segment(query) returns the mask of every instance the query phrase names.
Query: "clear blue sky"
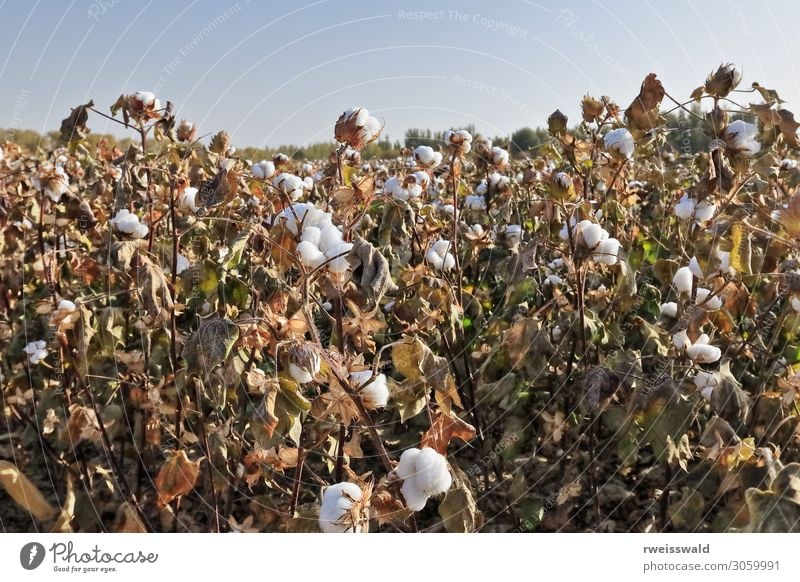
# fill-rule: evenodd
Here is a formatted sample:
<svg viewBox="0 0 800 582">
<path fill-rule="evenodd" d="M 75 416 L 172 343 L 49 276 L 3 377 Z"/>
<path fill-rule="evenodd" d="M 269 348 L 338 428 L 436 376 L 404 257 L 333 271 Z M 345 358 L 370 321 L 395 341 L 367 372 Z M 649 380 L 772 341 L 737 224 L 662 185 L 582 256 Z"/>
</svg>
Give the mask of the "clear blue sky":
<svg viewBox="0 0 800 582">
<path fill-rule="evenodd" d="M 389 2 L 350 0 L 247 1 L 0 0 L 0 127 L 55 130 L 71 106 L 91 99 L 106 109 L 123 91 L 152 90 L 177 104 L 178 115 L 198 122 L 201 134 L 228 129 L 237 145 L 302 144 L 328 138 L 340 110 L 356 105 L 366 107 L 386 122 L 385 133 L 399 139 L 408 127 L 444 128 L 472 123 L 486 135 L 506 134 L 524 125 L 543 125 L 548 114 L 558 107 L 576 121 L 582 94 L 609 95 L 625 107 L 636 94 L 643 77 L 655 70 L 670 93 L 684 98 L 723 60 L 743 66 L 746 85 L 753 81 L 775 88 L 795 107 L 800 102 L 798 0 L 664 1 L 541 0 Z M 96 133 L 117 129 L 97 117 L 89 125 Z"/>
</svg>

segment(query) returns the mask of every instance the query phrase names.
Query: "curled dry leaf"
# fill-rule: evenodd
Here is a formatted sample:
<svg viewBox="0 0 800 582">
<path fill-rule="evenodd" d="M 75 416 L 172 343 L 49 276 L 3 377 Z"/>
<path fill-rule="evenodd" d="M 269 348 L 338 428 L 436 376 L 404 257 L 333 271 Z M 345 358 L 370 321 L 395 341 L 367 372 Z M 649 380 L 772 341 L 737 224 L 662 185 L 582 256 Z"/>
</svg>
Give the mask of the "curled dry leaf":
<svg viewBox="0 0 800 582">
<path fill-rule="evenodd" d="M 155 487 L 158 495 L 157 506 L 161 508 L 180 496 L 188 494 L 193 490 L 198 478 L 202 459 L 195 461 L 190 461 L 184 449 L 171 452 L 162 465 L 154 481 Z"/>
</svg>

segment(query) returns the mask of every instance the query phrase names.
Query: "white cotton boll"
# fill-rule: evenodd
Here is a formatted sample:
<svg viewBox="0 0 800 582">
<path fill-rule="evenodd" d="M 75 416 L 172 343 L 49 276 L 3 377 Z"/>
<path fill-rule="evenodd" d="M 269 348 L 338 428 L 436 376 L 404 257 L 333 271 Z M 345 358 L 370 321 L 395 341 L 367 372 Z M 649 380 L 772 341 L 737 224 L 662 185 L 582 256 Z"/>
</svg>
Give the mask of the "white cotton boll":
<svg viewBox="0 0 800 582">
<path fill-rule="evenodd" d="M 720 264 L 718 268 L 719 273 L 724 274 L 731 274 L 732 270 L 730 266 L 730 252 L 720 250 L 718 247 L 715 251 L 716 256 L 720 260 Z"/>
<path fill-rule="evenodd" d="M 324 492 L 320 509 L 319 522 L 320 529 L 325 533 L 345 533 L 362 532 L 361 524 L 354 524 L 346 520 L 354 503 L 362 500 L 362 491 L 355 483 L 341 482 L 326 488 Z"/>
<path fill-rule="evenodd" d="M 748 157 L 750 157 L 758 153 L 761 148 L 761 144 L 757 141 L 758 131 L 757 125 L 746 122 L 743 120 L 734 120 L 725 130 L 725 139 L 731 147 Z"/>
<path fill-rule="evenodd" d="M 301 384 L 308 383 L 312 381 L 314 377 L 313 370 L 309 370 L 305 368 L 301 367 L 294 363 L 290 362 L 288 366 L 289 373 L 295 381 Z"/>
<path fill-rule="evenodd" d="M 412 478 L 404 481 L 401 488 L 401 492 L 406 503 L 407 508 L 413 511 L 421 511 L 425 506 L 429 498 L 416 484 Z"/>
<path fill-rule="evenodd" d="M 319 249 L 326 253 L 331 249 L 341 244 L 343 240 L 341 231 L 334 225 L 330 224 L 321 229 L 319 241 Z"/>
<path fill-rule="evenodd" d="M 712 219 L 716 211 L 716 205 L 704 201 L 698 204 L 695 209 L 694 216 L 696 221 L 701 223 L 709 221 Z"/>
<path fill-rule="evenodd" d="M 618 254 L 622 244 L 615 238 L 609 238 L 601 240 L 593 254 L 594 261 L 613 266 L 618 260 Z"/>
<path fill-rule="evenodd" d="M 711 395 L 714 389 L 718 384 L 719 381 L 716 374 L 700 370 L 694 376 L 693 381 L 697 389 L 701 394 L 704 399 L 710 401 Z"/>
<path fill-rule="evenodd" d="M 430 249 L 426 254 L 426 259 L 435 270 L 439 270 L 443 269 L 444 264 L 444 260 L 442 256 L 441 256 L 432 249 Z"/>
<path fill-rule="evenodd" d="M 312 269 L 316 268 L 326 261 L 326 255 L 312 242 L 308 241 L 301 241 L 297 247 L 297 252 L 299 255 L 300 261 L 303 265 Z"/>
<path fill-rule="evenodd" d="M 561 326 L 555 325 L 557 326 L 554 326 L 551 333 L 552 337 L 552 340 L 556 342 L 560 342 L 563 337 L 563 330 L 559 327 Z"/>
<path fill-rule="evenodd" d="M 787 171 L 795 169 L 797 166 L 797 160 L 792 159 L 790 158 L 786 158 L 781 161 L 780 168 L 783 171 Z M 1 162 L 1 157 L 0 160 Z"/>
<path fill-rule="evenodd" d="M 676 272 L 673 278 L 673 285 L 678 294 L 690 294 L 692 289 L 693 281 L 693 275 L 691 269 L 688 267 L 681 267 Z"/>
<path fill-rule="evenodd" d="M 554 286 L 561 285 L 563 281 L 562 278 L 556 275 L 551 274 L 546 277 L 544 283 L 546 285 L 550 285 Z"/>
<path fill-rule="evenodd" d="M 471 232 L 474 236 L 480 237 L 484 235 L 484 230 L 481 224 L 474 224 L 469 227 Z"/>
<path fill-rule="evenodd" d="M 325 257 L 331 261 L 327 263 L 327 267 L 330 272 L 340 274 L 346 272 L 351 266 L 347 258 L 354 244 L 350 243 L 340 242 L 339 244 L 331 246 L 325 253 Z"/>
<path fill-rule="evenodd" d="M 189 187 L 180 193 L 178 200 L 179 209 L 185 212 L 191 212 L 193 213 L 197 211 L 196 200 L 198 189 L 193 187 Z"/>
<path fill-rule="evenodd" d="M 721 356 L 721 350 L 717 347 L 706 343 L 702 343 L 698 341 L 698 342 L 692 345 L 687 348 L 687 356 L 693 361 L 700 363 L 712 363 L 718 361 Z"/>
<path fill-rule="evenodd" d="M 305 189 L 305 190 L 309 191 L 313 190 L 314 184 L 314 180 L 309 176 L 307 176 L 303 178 L 303 182 Z"/>
<path fill-rule="evenodd" d="M 442 160 L 442 155 L 440 152 L 436 152 L 432 147 L 421 145 L 416 147 L 413 153 L 415 161 L 420 167 L 431 168 L 438 166 Z"/>
<path fill-rule="evenodd" d="M 445 492 L 450 486 L 452 482 L 452 478 L 449 473 L 447 461 L 445 457 L 432 448 L 427 447 L 422 449 L 416 459 L 416 472 L 413 479 L 422 492 L 429 496 L 437 495 Z"/>
<path fill-rule="evenodd" d="M 800 300 L 797 296 L 793 295 L 790 299 L 790 304 L 793 310 L 796 312 L 800 313 Z"/>
<path fill-rule="evenodd" d="M 425 190 L 429 187 L 430 183 L 430 176 L 426 172 L 422 171 L 416 171 L 411 174 L 415 179 L 417 185 L 420 185 L 421 189 Z"/>
<path fill-rule="evenodd" d="M 133 237 L 138 239 L 142 239 L 146 237 L 149 231 L 148 227 L 143 224 L 139 224 L 136 228 L 133 233 L 131 233 Z"/>
<path fill-rule="evenodd" d="M 156 104 L 156 98 L 154 93 L 149 91 L 137 91 L 134 95 L 137 100 L 141 102 L 144 108 L 147 108 L 151 106 Z"/>
<path fill-rule="evenodd" d="M 684 330 L 673 334 L 672 338 L 673 344 L 678 351 L 683 351 L 692 345 L 686 330 Z"/>
<path fill-rule="evenodd" d="M 378 374 L 370 383 L 361 388 L 359 394 L 364 405 L 370 411 L 387 406 L 389 395 L 385 374 Z M 350 375 L 351 382 L 357 387 L 363 384 L 371 378 L 372 374 L 370 370 L 356 372 L 351 372 Z"/>
<path fill-rule="evenodd" d="M 556 258 L 548 264 L 548 268 L 555 270 L 560 269 L 564 266 L 564 262 L 562 258 Z"/>
<path fill-rule="evenodd" d="M 558 186 L 565 190 L 569 189 L 572 185 L 572 179 L 566 172 L 560 172 L 555 175 L 555 181 Z"/>
<path fill-rule="evenodd" d="M 116 227 L 117 230 L 123 233 L 128 234 L 135 238 L 144 238 L 148 232 L 148 228 L 139 222 L 138 216 L 130 212 L 126 209 L 120 209 L 112 220 L 112 224 Z"/>
<path fill-rule="evenodd" d="M 520 243 L 522 236 L 522 229 L 521 225 L 517 224 L 511 224 L 506 226 L 505 232 L 505 236 L 508 241 L 512 246 L 516 246 Z"/>
<path fill-rule="evenodd" d="M 35 365 L 46 359 L 48 354 L 46 347 L 47 343 L 43 340 L 38 340 L 27 344 L 24 350 L 28 357 L 29 362 Z"/>
<path fill-rule="evenodd" d="M 183 272 L 190 267 L 190 263 L 187 257 L 181 254 L 178 254 L 176 264 L 176 274 L 179 275 Z"/>
<path fill-rule="evenodd" d="M 689 264 L 689 268 L 692 273 L 695 277 L 699 279 L 703 279 L 704 277 L 702 269 L 695 255 L 690 260 Z"/>
<path fill-rule="evenodd" d="M 321 229 L 315 226 L 306 226 L 303 230 L 300 236 L 300 240 L 304 242 L 309 242 L 316 246 L 320 245 L 319 244 L 322 232 Z"/>
<path fill-rule="evenodd" d="M 420 449 L 416 448 L 409 448 L 402 453 L 398 464 L 394 471 L 395 475 L 402 480 L 407 480 L 416 472 L 416 459 L 420 452 Z"/>
<path fill-rule="evenodd" d="M 275 172 L 275 166 L 273 162 L 267 160 L 263 160 L 253 165 L 252 170 L 254 177 L 260 180 L 265 180 L 270 179 L 274 176 Z"/>
<path fill-rule="evenodd" d="M 628 159 L 632 157 L 635 147 L 634 139 L 630 132 L 625 128 L 618 128 L 607 133 L 604 138 L 604 143 L 606 150 L 618 157 Z"/>
<path fill-rule="evenodd" d="M 491 163 L 498 166 L 502 166 L 508 163 L 509 159 L 509 152 L 499 147 L 491 147 L 490 153 L 490 157 Z"/>
<path fill-rule="evenodd" d="M 487 208 L 485 197 L 480 195 L 468 195 L 465 200 L 465 204 L 468 209 L 473 210 L 486 210 Z"/>
<path fill-rule="evenodd" d="M 426 254 L 426 257 L 435 270 L 452 270 L 455 266 L 455 258 L 452 252 L 452 243 L 447 240 L 439 240 L 434 243 Z"/>
<path fill-rule="evenodd" d="M 723 304 L 721 298 L 716 295 L 709 298 L 711 292 L 709 289 L 697 287 L 695 304 L 711 311 L 717 310 L 721 308 Z"/>
<path fill-rule="evenodd" d="M 694 215 L 696 203 L 694 199 L 689 197 L 687 194 L 684 194 L 676 205 L 675 208 L 675 214 L 679 219 L 684 220 L 690 219 Z"/>
<path fill-rule="evenodd" d="M 77 308 L 76 304 L 69 300 L 63 299 L 59 301 L 57 309 L 60 311 L 68 313 L 74 312 Z"/>
<path fill-rule="evenodd" d="M 579 225 L 579 230 L 583 238 L 585 244 L 588 249 L 594 249 L 599 243 L 602 238 L 603 228 L 598 224 L 586 221 L 582 221 Z M 585 225 L 584 222 L 589 222 Z"/>
<path fill-rule="evenodd" d="M 676 302 L 667 302 L 660 305 L 660 311 L 661 315 L 672 318 L 677 318 L 678 307 Z"/>
</svg>

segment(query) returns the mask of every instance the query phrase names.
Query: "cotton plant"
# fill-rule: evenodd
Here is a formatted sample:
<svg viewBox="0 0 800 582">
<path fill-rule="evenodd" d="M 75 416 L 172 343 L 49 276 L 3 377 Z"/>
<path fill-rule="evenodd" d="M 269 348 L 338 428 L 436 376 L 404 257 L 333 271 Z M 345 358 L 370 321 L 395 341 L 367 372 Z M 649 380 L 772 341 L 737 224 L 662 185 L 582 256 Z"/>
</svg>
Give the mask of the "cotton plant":
<svg viewBox="0 0 800 582">
<path fill-rule="evenodd" d="M 406 449 L 402 454 L 398 464 L 390 477 L 402 480 L 401 492 L 408 508 L 413 511 L 422 511 L 430 498 L 446 493 L 452 485 L 452 478 L 446 458 L 431 447 L 425 447 L 421 449 L 415 448 Z"/>
<path fill-rule="evenodd" d="M 632 158 L 635 148 L 635 143 L 632 135 L 627 128 L 622 127 L 612 130 L 605 134 L 604 139 L 604 147 L 612 156 L 620 159 L 627 160 Z"/>
<path fill-rule="evenodd" d="M 357 389 L 362 402 L 367 410 L 376 410 L 387 405 L 389 398 L 389 391 L 385 374 L 377 374 L 373 379 L 372 370 L 365 370 L 350 372 L 349 377 L 352 384 Z"/>
<path fill-rule="evenodd" d="M 343 112 L 337 121 L 335 127 L 335 138 L 338 142 L 346 144 L 355 150 L 359 151 L 374 141 L 378 139 L 383 128 L 382 124 L 378 119 L 371 115 L 367 109 L 360 107 L 353 107 Z"/>
<path fill-rule="evenodd" d="M 332 221 L 332 215 L 309 203 L 298 203 L 283 210 L 278 216 L 276 221 L 282 221 L 289 232 L 298 237 L 297 253 L 300 261 L 306 268 L 315 269 L 324 265 L 329 272 L 339 275 L 346 273 L 351 266 L 347 258 L 353 246 L 352 243 L 345 242 L 341 231 Z"/>
</svg>

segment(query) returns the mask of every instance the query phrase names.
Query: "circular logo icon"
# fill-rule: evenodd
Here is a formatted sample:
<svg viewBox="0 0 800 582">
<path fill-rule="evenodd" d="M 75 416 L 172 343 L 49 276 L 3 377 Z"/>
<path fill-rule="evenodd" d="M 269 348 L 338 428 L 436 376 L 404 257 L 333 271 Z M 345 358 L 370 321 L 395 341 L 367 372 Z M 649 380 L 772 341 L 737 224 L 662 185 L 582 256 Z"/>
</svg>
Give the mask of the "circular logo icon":
<svg viewBox="0 0 800 582">
<path fill-rule="evenodd" d="M 41 565 L 45 557 L 46 552 L 44 546 L 37 542 L 30 542 L 23 546 L 20 552 L 20 562 L 23 568 L 27 570 L 33 570 Z"/>
</svg>

